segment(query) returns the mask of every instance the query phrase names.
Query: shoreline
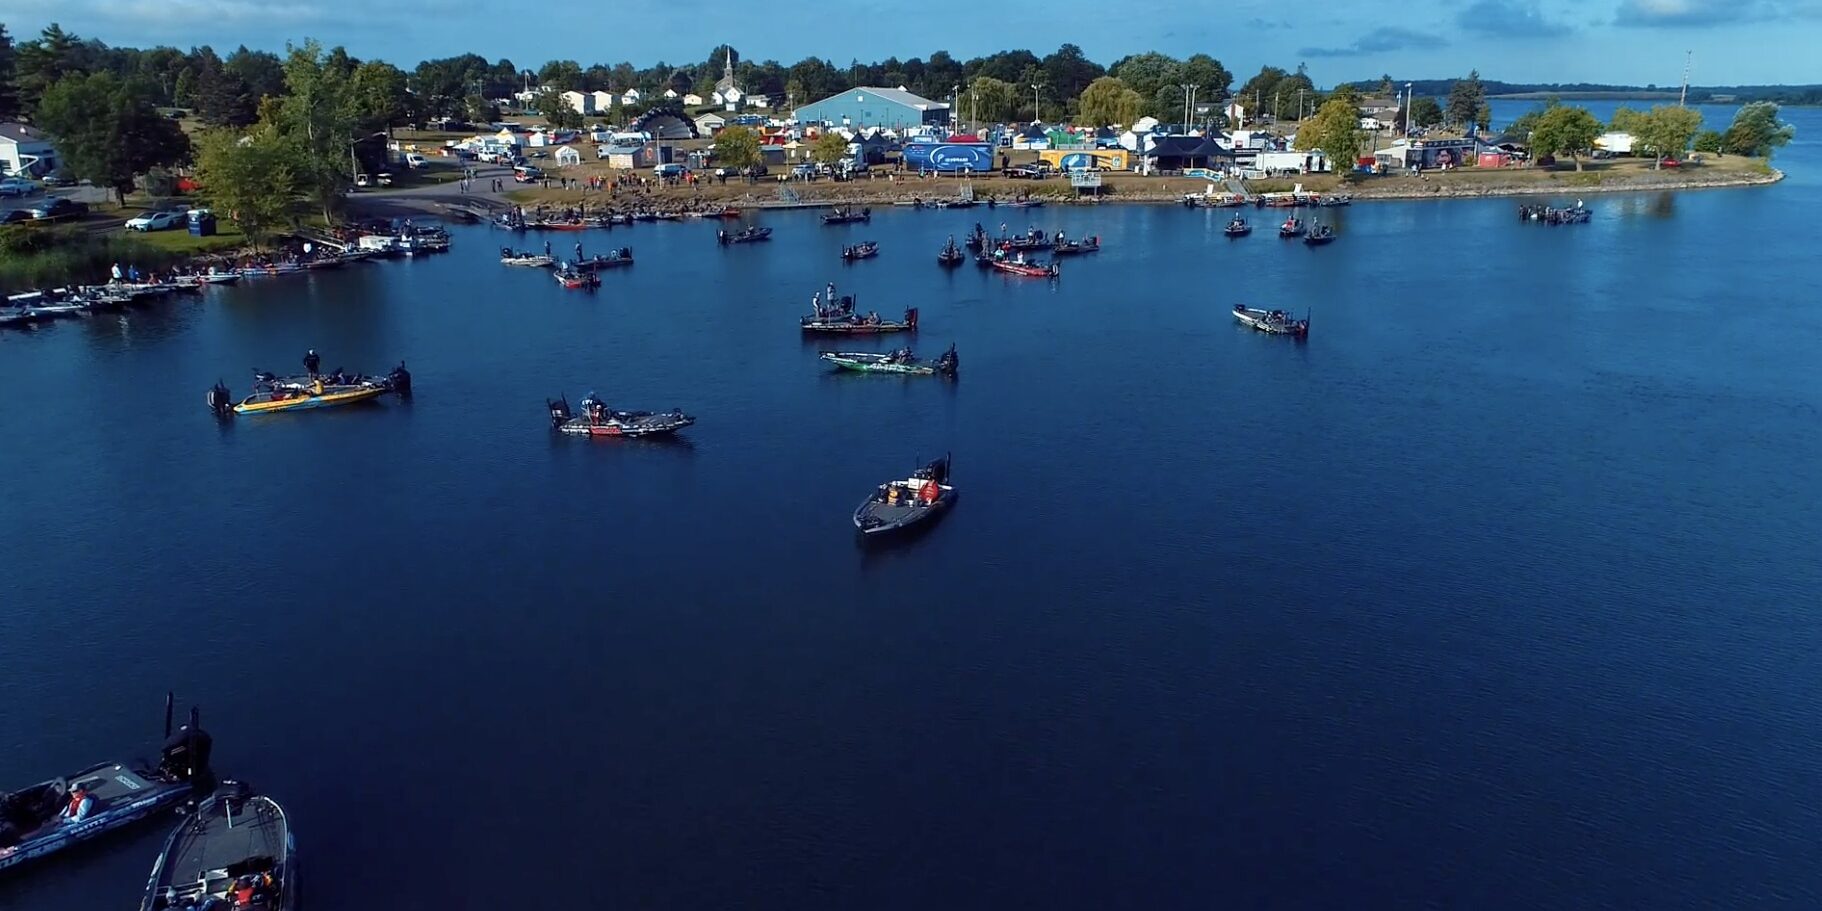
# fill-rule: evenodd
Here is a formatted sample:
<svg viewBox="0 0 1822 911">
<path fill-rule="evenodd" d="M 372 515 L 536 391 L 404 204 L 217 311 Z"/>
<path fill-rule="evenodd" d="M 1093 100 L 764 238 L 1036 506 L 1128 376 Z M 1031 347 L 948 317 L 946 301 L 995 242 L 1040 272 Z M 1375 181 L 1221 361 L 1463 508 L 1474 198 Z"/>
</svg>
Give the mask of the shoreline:
<svg viewBox="0 0 1822 911">
<path fill-rule="evenodd" d="M 492 212 L 511 205 L 563 207 L 580 203 L 595 208 L 679 210 L 731 207 L 761 211 L 782 211 L 850 206 L 911 207 L 916 203 L 956 199 L 955 184 L 937 178 L 930 181 L 867 182 L 857 189 L 851 184 L 785 184 L 795 193 L 813 198 L 779 199 L 772 184 L 749 187 L 711 187 L 708 192 L 676 189 L 612 196 L 599 192 L 572 190 L 516 190 L 497 196 L 478 194 L 366 194 L 352 202 L 351 213 L 369 217 L 418 213 L 447 216 L 452 208 Z M 1542 181 L 1481 186 L 1443 180 L 1425 185 L 1401 176 L 1398 184 L 1329 187 L 1325 184 L 1311 192 L 1348 194 L 1354 202 L 1440 200 L 1666 192 L 1767 187 L 1782 181 L 1788 175 L 1772 167 L 1766 173 L 1733 171 L 1709 174 L 1666 174 L 1648 171 L 1579 183 L 1588 172 L 1552 172 Z M 1038 192 L 1029 197 L 1048 206 L 1139 205 L 1181 205 L 1186 193 L 1214 184 L 1198 180 L 1163 178 L 1160 187 L 1139 192 L 1115 192 L 1096 198 Z M 1289 189 L 1292 181 L 1256 181 L 1255 193 Z M 1002 201 L 998 194 L 977 192 L 978 198 Z"/>
</svg>

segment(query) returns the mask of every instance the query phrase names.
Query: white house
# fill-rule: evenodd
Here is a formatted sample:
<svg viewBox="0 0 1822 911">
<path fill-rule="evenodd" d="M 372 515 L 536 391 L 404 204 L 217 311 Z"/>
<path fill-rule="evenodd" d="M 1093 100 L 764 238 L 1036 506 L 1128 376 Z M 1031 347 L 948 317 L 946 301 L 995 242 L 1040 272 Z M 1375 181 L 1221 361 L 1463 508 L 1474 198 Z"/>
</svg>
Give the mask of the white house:
<svg viewBox="0 0 1822 911">
<path fill-rule="evenodd" d="M 51 139 L 34 128 L 24 124 L 9 122 L 0 124 L 0 164 L 9 176 L 33 175 L 42 177 L 56 171 L 59 165 L 57 153 Z"/>
<path fill-rule="evenodd" d="M 699 135 L 710 135 L 726 126 L 726 119 L 713 112 L 707 112 L 694 120 Z"/>
<path fill-rule="evenodd" d="M 586 115 L 596 113 L 595 99 L 592 93 L 587 93 L 575 91 L 564 91 L 561 96 L 564 102 L 578 113 Z"/>
<path fill-rule="evenodd" d="M 1246 109 L 1239 101 L 1234 101 L 1229 103 L 1223 111 L 1230 125 L 1238 126 L 1245 123 Z"/>
<path fill-rule="evenodd" d="M 554 159 L 558 167 L 567 167 L 581 164 L 581 155 L 573 146 L 562 146 L 555 151 Z"/>
<path fill-rule="evenodd" d="M 629 88 L 621 97 L 622 103 L 629 106 L 637 104 L 640 102 L 642 96 L 638 89 L 634 88 Z"/>
<path fill-rule="evenodd" d="M 685 93 L 681 98 L 682 103 L 687 106 L 700 106 L 704 104 L 704 100 L 701 96 L 694 93 Z"/>
<path fill-rule="evenodd" d="M 668 100 L 671 99 L 675 99 L 679 97 L 678 93 L 673 88 L 667 88 L 663 93 L 663 97 Z"/>
<path fill-rule="evenodd" d="M 1622 131 L 1609 131 L 1598 136 L 1593 142 L 1594 147 L 1616 154 L 1630 154 L 1634 153 L 1635 138 L 1632 134 Z"/>
<path fill-rule="evenodd" d="M 593 113 L 604 114 L 612 109 L 614 102 L 614 96 L 611 92 L 603 91 L 594 91 L 590 93 L 593 101 Z"/>
<path fill-rule="evenodd" d="M 745 97 L 745 104 L 751 108 L 760 109 L 765 109 L 770 107 L 770 100 L 768 96 L 761 94 L 750 94 Z"/>
</svg>

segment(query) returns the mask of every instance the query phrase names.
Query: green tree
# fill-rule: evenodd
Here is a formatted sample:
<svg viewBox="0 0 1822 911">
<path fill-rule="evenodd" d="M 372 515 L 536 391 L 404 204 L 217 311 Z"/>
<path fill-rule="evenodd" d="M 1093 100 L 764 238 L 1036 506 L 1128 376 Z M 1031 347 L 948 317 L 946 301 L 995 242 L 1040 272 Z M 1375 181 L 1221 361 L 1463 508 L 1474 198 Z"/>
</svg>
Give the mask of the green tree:
<svg viewBox="0 0 1822 911">
<path fill-rule="evenodd" d="M 257 116 L 258 99 L 242 77 L 230 72 L 211 52 L 199 57 L 197 77 L 192 100 L 198 117 L 207 125 L 219 127 L 243 127 L 252 124 Z"/>
<path fill-rule="evenodd" d="M 1410 116 L 1412 125 L 1416 127 L 1430 128 L 1440 124 L 1443 118 L 1443 111 L 1441 106 L 1435 98 L 1427 96 L 1413 98 L 1410 102 Z"/>
<path fill-rule="evenodd" d="M 1721 149 L 1732 154 L 1770 158 L 1774 150 L 1790 142 L 1794 137 L 1794 127 L 1778 121 L 1779 107 L 1774 101 L 1750 102 L 1741 108 L 1724 136 Z"/>
<path fill-rule="evenodd" d="M 831 130 L 823 133 L 811 144 L 810 153 L 812 160 L 818 163 L 832 166 L 848 156 L 849 139 L 838 132 Z"/>
<path fill-rule="evenodd" d="M 340 65 L 333 51 L 326 55 L 317 41 L 307 39 L 302 46 L 290 46 L 284 64 L 286 95 L 274 105 L 279 133 L 298 150 L 294 162 L 295 172 L 306 191 L 321 208 L 326 218 L 331 218 L 342 203 L 358 166 L 354 151 L 358 121 L 349 72 Z"/>
<path fill-rule="evenodd" d="M 10 121 L 17 120 L 21 113 L 20 98 L 17 83 L 17 71 L 16 56 L 13 42 L 4 25 L 0 23 L 0 121 Z"/>
<path fill-rule="evenodd" d="M 1466 79 L 1457 80 L 1451 88 L 1445 108 L 1448 122 L 1465 125 L 1474 121 L 1480 108 L 1485 102 L 1485 91 L 1477 70 L 1473 70 Z"/>
<path fill-rule="evenodd" d="M 172 102 L 174 106 L 187 108 L 193 105 L 196 88 L 196 75 L 193 68 L 185 66 L 177 75 L 172 95 Z"/>
<path fill-rule="evenodd" d="M 1530 134 L 1530 147 L 1533 154 L 1539 156 L 1559 154 L 1569 154 L 1578 172 L 1582 170 L 1580 154 L 1591 147 L 1602 128 L 1600 123 L 1586 108 L 1558 106 L 1549 109 L 1539 117 L 1537 124 Z"/>
<path fill-rule="evenodd" d="M 975 119 L 986 122 L 1005 122 L 1012 118 L 1019 97 L 1014 86 L 1010 83 L 991 76 L 982 75 L 975 78 L 967 87 L 968 103 Z"/>
<path fill-rule="evenodd" d="M 1535 107 L 1516 118 L 1507 130 L 1517 135 L 1528 137 L 1533 133 L 1542 117 L 1551 110 L 1561 106 L 1560 101 L 1553 96 L 1545 101 L 1543 105 Z"/>
<path fill-rule="evenodd" d="M 1698 152 L 1713 154 L 1718 154 L 1722 152 L 1725 141 L 1723 134 L 1713 130 L 1706 130 L 1697 134 L 1693 143 L 1693 149 Z"/>
<path fill-rule="evenodd" d="M 1635 132 L 1644 113 L 1621 104 L 1616 108 L 1610 122 L 1610 129 L 1614 131 L 1631 133 Z"/>
<path fill-rule="evenodd" d="M 19 47 L 16 57 L 17 85 L 20 107 L 28 113 L 36 109 L 39 100 L 50 87 L 68 75 L 87 72 L 87 57 L 85 46 L 78 37 L 61 29 L 60 25 L 54 22 L 41 31 L 40 37 Z"/>
<path fill-rule="evenodd" d="M 1476 110 L 1474 121 L 1479 131 L 1484 132 L 1490 128 L 1492 116 L 1491 105 L 1483 101 Z"/>
<path fill-rule="evenodd" d="M 244 135 L 240 130 L 210 129 L 198 136 L 196 167 L 202 194 L 214 208 L 233 221 L 256 247 L 289 223 L 293 206 L 301 193 L 294 163 L 295 149 L 269 124 Z"/>
<path fill-rule="evenodd" d="M 1346 172 L 1352 165 L 1367 135 L 1359 127 L 1358 111 L 1345 98 L 1325 102 L 1309 120 L 1300 126 L 1295 138 L 1295 148 L 1302 150 L 1321 150 L 1337 172 Z"/>
<path fill-rule="evenodd" d="M 761 160 L 761 150 L 758 136 L 745 126 L 727 126 L 715 135 L 713 153 L 714 160 L 725 167 L 743 169 L 757 165 Z"/>
<path fill-rule="evenodd" d="M 1081 122 L 1097 126 L 1117 125 L 1130 125 L 1139 116 L 1145 101 L 1139 93 L 1128 87 L 1119 77 L 1106 76 L 1094 80 L 1081 92 L 1079 100 L 1079 118 Z"/>
<path fill-rule="evenodd" d="M 1377 95 L 1383 98 L 1390 98 L 1395 97 L 1398 93 L 1398 89 L 1389 74 L 1382 75 L 1377 91 Z"/>
<path fill-rule="evenodd" d="M 121 80 L 106 71 L 84 75 L 72 73 L 52 85 L 39 100 L 36 122 L 56 139 L 65 167 L 76 176 L 114 190 L 121 199 L 133 189 L 135 178 L 155 167 L 175 164 L 189 155 L 189 142 L 175 121 L 160 115 L 155 108 L 155 90 L 141 79 Z"/>
<path fill-rule="evenodd" d="M 1697 111 L 1680 106 L 1658 105 L 1638 119 L 1636 127 L 1632 132 L 1639 144 L 1652 151 L 1655 159 L 1653 169 L 1660 169 L 1664 157 L 1681 156 L 1700 127 L 1701 117 Z"/>
<path fill-rule="evenodd" d="M 551 60 L 538 70 L 538 81 L 541 86 L 555 89 L 560 92 L 570 90 L 581 91 L 585 82 L 583 69 L 575 60 Z M 622 91 L 631 86 L 620 86 Z"/>
<path fill-rule="evenodd" d="M 413 97 L 408 90 L 408 77 L 402 70 L 388 63 L 377 61 L 366 61 L 355 67 L 350 80 L 354 108 L 361 133 L 390 132 L 392 127 L 410 120 L 414 105 Z"/>
<path fill-rule="evenodd" d="M 1256 75 L 1249 79 L 1236 94 L 1244 106 L 1256 116 L 1263 112 L 1270 110 L 1279 83 L 1291 75 L 1282 68 L 1266 66 Z"/>
</svg>

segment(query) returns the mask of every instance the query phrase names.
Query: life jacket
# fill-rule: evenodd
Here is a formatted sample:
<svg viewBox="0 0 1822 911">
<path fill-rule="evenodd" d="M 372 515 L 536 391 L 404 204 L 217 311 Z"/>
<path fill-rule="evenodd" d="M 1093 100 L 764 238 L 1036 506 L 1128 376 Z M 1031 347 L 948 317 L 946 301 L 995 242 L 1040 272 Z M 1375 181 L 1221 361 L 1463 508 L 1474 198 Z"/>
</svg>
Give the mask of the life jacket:
<svg viewBox="0 0 1822 911">
<path fill-rule="evenodd" d="M 66 812 L 67 816 L 74 817 L 78 813 L 82 802 L 88 797 L 87 792 L 79 788 L 73 790 L 70 794 L 70 798 Z"/>
<path fill-rule="evenodd" d="M 939 494 L 939 488 L 937 484 L 934 480 L 929 480 L 921 489 L 920 494 L 925 504 L 933 503 Z"/>
</svg>

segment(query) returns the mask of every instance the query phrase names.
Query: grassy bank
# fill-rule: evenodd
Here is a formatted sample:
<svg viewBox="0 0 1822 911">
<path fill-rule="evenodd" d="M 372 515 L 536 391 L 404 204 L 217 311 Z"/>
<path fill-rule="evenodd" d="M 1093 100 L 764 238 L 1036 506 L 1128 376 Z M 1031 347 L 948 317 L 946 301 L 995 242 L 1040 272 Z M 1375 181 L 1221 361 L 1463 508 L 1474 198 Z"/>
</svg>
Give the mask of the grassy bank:
<svg viewBox="0 0 1822 911">
<path fill-rule="evenodd" d="M 174 231 L 139 234 L 94 233 L 77 228 L 53 228 L 29 225 L 0 227 L 0 289 L 9 293 L 74 283 L 97 283 L 108 279 L 112 265 L 136 266 L 143 272 L 161 272 L 203 253 L 222 252 L 238 248 L 244 242 L 237 233 L 201 238 Z"/>
</svg>

